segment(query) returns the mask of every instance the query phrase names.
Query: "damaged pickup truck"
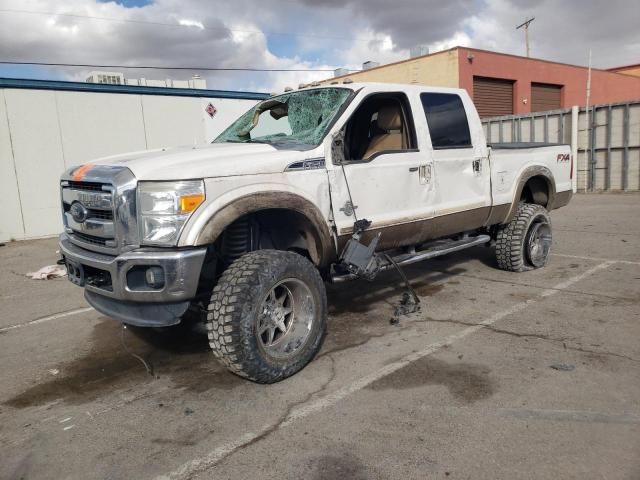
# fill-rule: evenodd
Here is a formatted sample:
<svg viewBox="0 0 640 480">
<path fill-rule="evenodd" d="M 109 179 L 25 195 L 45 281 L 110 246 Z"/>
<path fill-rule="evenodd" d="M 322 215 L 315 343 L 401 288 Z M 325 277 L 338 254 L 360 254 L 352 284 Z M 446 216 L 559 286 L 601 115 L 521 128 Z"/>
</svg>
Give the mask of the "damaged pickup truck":
<svg viewBox="0 0 640 480">
<path fill-rule="evenodd" d="M 86 300 L 99 312 L 130 325 L 153 327 L 176 325 L 189 309 L 201 313 L 214 355 L 234 373 L 261 384 L 279 381 L 300 371 L 318 353 L 325 335 L 327 319 L 325 284 L 359 278 L 371 279 L 382 270 L 480 245 L 495 246 L 498 268 L 518 272 L 544 267 L 553 240 L 549 212 L 570 202 L 572 162 L 569 146 L 536 144 L 487 145 L 480 119 L 469 96 L 464 90 L 407 85 L 346 83 L 317 88 L 305 88 L 274 96 L 254 106 L 209 145 L 138 152 L 101 159 L 67 171 L 60 180 L 64 230 L 59 241 L 71 282 L 84 287 Z"/>
</svg>

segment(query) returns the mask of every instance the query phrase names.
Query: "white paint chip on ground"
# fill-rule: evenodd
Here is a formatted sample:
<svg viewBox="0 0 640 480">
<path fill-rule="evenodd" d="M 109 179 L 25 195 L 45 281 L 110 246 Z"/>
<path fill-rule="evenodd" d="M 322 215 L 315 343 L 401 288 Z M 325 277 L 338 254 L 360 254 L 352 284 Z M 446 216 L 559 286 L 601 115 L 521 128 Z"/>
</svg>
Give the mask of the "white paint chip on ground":
<svg viewBox="0 0 640 480">
<path fill-rule="evenodd" d="M 71 420 L 74 417 L 68 417 L 64 419 L 59 421 L 59 423 L 65 423 Z"/>
<path fill-rule="evenodd" d="M 584 272 L 543 291 L 536 297 L 519 303 L 503 311 L 497 313 L 478 324 L 466 328 L 424 348 L 382 368 L 326 396 L 317 399 L 295 409 L 276 427 L 276 431 L 290 425 L 296 421 L 334 405 L 343 399 L 354 393 L 363 389 L 374 382 L 399 370 L 404 367 L 494 323 L 516 313 L 541 300 L 556 294 L 587 277 L 616 263 L 616 260 L 609 260 L 592 267 Z M 187 462 L 169 474 L 156 477 L 156 480 L 179 480 L 192 478 L 196 474 L 201 473 L 214 466 L 223 459 L 239 449 L 258 439 L 267 432 L 273 429 L 273 425 L 265 425 L 260 431 L 241 435 L 240 437 L 216 448 L 206 455 Z"/>
<path fill-rule="evenodd" d="M 75 425 L 69 425 L 71 426 L 67 426 L 62 429 L 65 431 L 69 430 L 75 427 Z"/>
</svg>

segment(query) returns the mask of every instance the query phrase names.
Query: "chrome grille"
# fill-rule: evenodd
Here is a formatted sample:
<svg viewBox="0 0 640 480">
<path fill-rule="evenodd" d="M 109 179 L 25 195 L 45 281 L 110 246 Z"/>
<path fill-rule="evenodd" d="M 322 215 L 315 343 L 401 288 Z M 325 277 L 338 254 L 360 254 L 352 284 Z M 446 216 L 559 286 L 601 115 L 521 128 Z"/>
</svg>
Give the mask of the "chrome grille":
<svg viewBox="0 0 640 480">
<path fill-rule="evenodd" d="M 63 218 L 66 229 L 72 240 L 81 244 L 86 244 L 100 247 L 101 250 L 115 250 L 117 246 L 114 219 L 114 211 L 115 205 L 112 185 L 105 183 L 70 181 L 63 181 L 61 186 L 62 190 L 62 195 Z M 75 203 L 80 204 L 75 207 L 76 212 L 81 212 L 80 216 L 74 217 L 72 207 Z"/>
<path fill-rule="evenodd" d="M 92 182 L 68 181 L 67 183 L 69 188 L 79 190 L 99 191 L 103 191 L 103 187 L 107 184 L 95 182 Z"/>
<path fill-rule="evenodd" d="M 89 243 L 95 245 L 107 246 L 106 245 L 106 240 L 101 238 L 92 236 L 90 235 L 86 235 L 76 231 L 75 230 L 72 234 L 74 238 L 83 242 Z"/>
</svg>

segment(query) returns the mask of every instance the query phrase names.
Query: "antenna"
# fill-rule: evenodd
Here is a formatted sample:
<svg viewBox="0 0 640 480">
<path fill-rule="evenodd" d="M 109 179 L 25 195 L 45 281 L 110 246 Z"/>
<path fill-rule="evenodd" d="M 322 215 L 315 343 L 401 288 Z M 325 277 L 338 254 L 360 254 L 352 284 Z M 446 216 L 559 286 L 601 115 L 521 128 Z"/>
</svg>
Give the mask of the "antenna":
<svg viewBox="0 0 640 480">
<path fill-rule="evenodd" d="M 516 30 L 523 28 L 524 28 L 525 35 L 526 51 L 526 57 L 530 57 L 529 35 L 528 32 L 529 25 L 535 20 L 535 17 L 531 17 L 516 27 Z"/>
</svg>

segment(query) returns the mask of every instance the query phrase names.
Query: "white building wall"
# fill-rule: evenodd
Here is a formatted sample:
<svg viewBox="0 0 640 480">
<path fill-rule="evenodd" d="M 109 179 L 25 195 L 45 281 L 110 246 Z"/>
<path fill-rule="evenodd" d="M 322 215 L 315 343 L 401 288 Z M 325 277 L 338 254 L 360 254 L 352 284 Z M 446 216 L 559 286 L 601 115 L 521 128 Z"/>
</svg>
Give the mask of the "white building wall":
<svg viewBox="0 0 640 480">
<path fill-rule="evenodd" d="M 17 180 L 15 173 L 15 166 L 7 112 L 4 91 L 0 91 L 0 191 L 3 195 L 3 205 L 0 209 L 0 240 L 6 240 L 10 238 L 13 232 L 20 233 L 24 233 L 24 225 L 22 219 L 22 213 Z"/>
<path fill-rule="evenodd" d="M 65 169 L 103 156 L 160 147 L 167 147 L 211 141 L 239 116 L 255 104 L 255 100 L 195 97 L 188 97 L 47 90 L 13 89 L 0 89 L 0 189 L 3 193 L 3 207 L 0 211 L 0 242 L 56 235 L 61 231 L 61 218 L 59 194 L 59 177 Z M 215 106 L 216 112 L 212 118 L 205 110 L 209 102 Z"/>
<path fill-rule="evenodd" d="M 173 146 L 183 144 L 200 144 L 206 141 L 203 124 L 205 112 L 200 107 L 200 98 L 192 98 L 161 96 L 142 96 L 142 108 L 144 113 L 147 148 L 155 148 Z"/>
</svg>

